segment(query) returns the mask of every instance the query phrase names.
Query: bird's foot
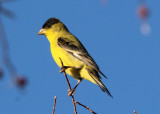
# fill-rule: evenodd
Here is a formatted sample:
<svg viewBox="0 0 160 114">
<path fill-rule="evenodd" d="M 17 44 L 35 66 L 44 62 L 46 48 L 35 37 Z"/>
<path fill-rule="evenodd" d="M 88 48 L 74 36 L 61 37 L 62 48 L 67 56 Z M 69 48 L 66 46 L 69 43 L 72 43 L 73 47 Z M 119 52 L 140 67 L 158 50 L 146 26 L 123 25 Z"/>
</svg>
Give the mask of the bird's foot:
<svg viewBox="0 0 160 114">
<path fill-rule="evenodd" d="M 58 71 L 61 73 L 62 73 L 67 69 L 72 67 L 69 66 L 62 66 L 60 70 Z"/>
<path fill-rule="evenodd" d="M 75 89 L 69 89 L 68 92 L 68 96 L 73 96 L 74 95 L 73 91 L 74 93 Z"/>
</svg>

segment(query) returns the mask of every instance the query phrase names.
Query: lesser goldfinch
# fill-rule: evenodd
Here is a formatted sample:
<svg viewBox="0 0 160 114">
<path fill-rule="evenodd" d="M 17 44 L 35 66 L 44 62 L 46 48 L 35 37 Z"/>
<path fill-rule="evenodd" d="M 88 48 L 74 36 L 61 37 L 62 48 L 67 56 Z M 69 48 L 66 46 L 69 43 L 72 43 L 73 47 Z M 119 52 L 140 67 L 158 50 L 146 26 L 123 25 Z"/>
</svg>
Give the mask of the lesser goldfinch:
<svg viewBox="0 0 160 114">
<path fill-rule="evenodd" d="M 44 24 L 38 34 L 39 35 L 45 35 L 49 41 L 50 43 L 50 47 L 52 55 L 55 61 L 58 65 L 59 67 L 63 66 L 61 64 L 60 58 L 63 62 L 64 66 L 71 66 L 65 70 L 67 74 L 71 75 L 74 78 L 78 80 L 78 82 L 76 86 L 74 87 L 76 88 L 80 82 L 84 79 L 88 80 L 99 86 L 103 91 L 108 93 L 108 95 L 112 97 L 112 96 L 108 90 L 105 86 L 101 81 L 101 77 L 100 77 L 99 73 L 105 77 L 106 79 L 106 77 L 100 70 L 98 66 L 94 60 L 89 54 L 85 48 L 79 40 L 72 34 L 71 34 L 67 28 L 59 19 L 55 18 L 49 18 Z"/>
</svg>

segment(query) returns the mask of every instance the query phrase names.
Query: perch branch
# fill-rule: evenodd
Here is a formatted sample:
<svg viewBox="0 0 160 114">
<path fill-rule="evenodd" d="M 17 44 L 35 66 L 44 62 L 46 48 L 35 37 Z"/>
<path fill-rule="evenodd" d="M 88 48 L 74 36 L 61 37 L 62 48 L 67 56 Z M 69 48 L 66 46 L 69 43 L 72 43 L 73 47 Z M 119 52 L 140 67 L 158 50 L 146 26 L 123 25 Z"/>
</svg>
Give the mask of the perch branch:
<svg viewBox="0 0 160 114">
<path fill-rule="evenodd" d="M 68 95 L 72 97 L 72 100 L 75 113 L 76 114 L 77 114 L 76 105 L 75 106 L 76 103 L 85 108 L 89 110 L 91 113 L 95 114 L 97 114 L 88 107 L 82 104 L 77 101 L 75 101 L 73 94 Z M 64 66 L 63 64 L 63 60 L 62 62 L 61 58 L 59 58 L 61 62 L 61 66 L 62 64 L 61 68 L 60 73 L 64 72 L 67 83 L 69 87 L 69 90 L 73 90 L 71 88 L 71 86 L 66 73 L 65 70 L 68 68 L 73 68 L 69 66 Z"/>
<path fill-rule="evenodd" d="M 64 72 L 67 83 L 69 87 L 69 90 L 71 90 L 71 86 L 66 73 L 64 69 L 63 73 Z M 72 95 L 71 95 L 74 109 L 75 113 L 76 114 L 77 114 L 77 112 L 75 104 L 74 96 Z M 63 63 L 61 59 L 62 58 L 59 58 L 61 62 L 62 67 L 64 67 Z"/>
</svg>

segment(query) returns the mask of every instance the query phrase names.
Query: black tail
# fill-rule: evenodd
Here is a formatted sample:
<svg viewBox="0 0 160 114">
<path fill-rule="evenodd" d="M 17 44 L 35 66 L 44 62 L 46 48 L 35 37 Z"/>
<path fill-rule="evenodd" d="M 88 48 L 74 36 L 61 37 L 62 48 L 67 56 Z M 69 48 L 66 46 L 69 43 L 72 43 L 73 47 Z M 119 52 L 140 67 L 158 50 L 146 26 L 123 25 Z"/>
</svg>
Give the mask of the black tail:
<svg viewBox="0 0 160 114">
<path fill-rule="evenodd" d="M 99 82 L 96 82 L 100 88 L 101 88 L 103 92 L 107 92 L 108 95 L 113 98 L 113 97 L 109 91 L 104 85 L 102 82 L 98 83 Z"/>
<path fill-rule="evenodd" d="M 92 72 L 88 69 L 87 69 L 89 72 L 89 74 L 92 78 L 102 90 L 102 91 L 107 93 L 109 96 L 113 98 L 113 97 L 109 91 L 101 81 L 98 77 L 100 77 L 98 73 L 96 72 L 92 73 L 94 72 Z M 96 73 L 96 77 L 95 75 Z"/>
</svg>

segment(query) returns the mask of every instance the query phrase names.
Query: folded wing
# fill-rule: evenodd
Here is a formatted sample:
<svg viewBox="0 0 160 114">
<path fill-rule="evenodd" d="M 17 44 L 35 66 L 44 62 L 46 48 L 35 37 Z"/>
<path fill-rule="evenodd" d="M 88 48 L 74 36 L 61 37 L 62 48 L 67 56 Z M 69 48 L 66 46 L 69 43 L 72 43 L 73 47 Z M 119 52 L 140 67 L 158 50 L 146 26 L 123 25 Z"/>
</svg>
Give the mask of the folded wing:
<svg viewBox="0 0 160 114">
<path fill-rule="evenodd" d="M 101 74 L 106 78 L 108 78 L 100 71 L 98 66 L 94 60 L 89 54 L 82 44 L 81 45 L 80 41 L 77 40 L 79 39 L 70 40 L 72 39 L 66 38 L 61 37 L 59 38 L 58 38 L 57 42 L 59 46 L 65 50 L 73 56 L 81 61 L 85 63 L 89 66 L 91 67 Z"/>
</svg>

